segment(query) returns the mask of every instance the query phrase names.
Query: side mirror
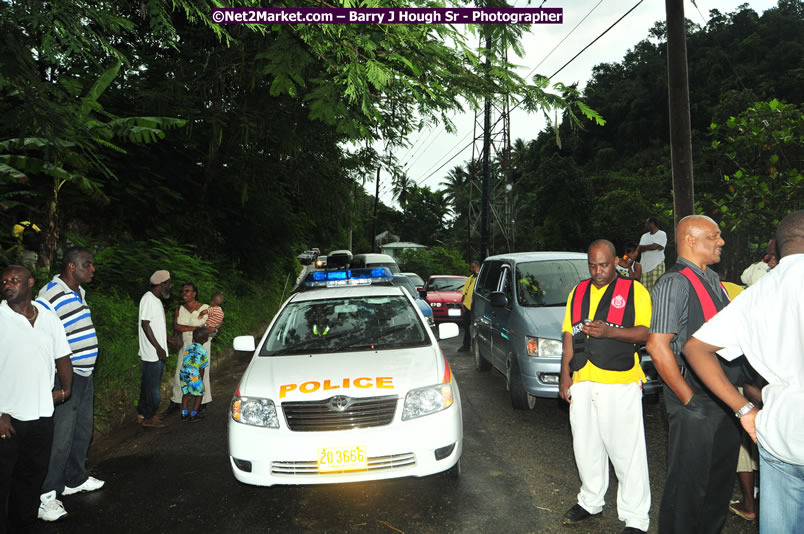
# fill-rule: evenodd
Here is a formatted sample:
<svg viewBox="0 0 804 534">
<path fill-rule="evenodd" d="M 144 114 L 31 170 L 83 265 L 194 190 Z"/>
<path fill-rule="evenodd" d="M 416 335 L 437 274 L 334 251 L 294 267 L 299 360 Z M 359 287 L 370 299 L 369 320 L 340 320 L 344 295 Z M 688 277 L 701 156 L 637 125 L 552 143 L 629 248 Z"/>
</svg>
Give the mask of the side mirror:
<svg viewBox="0 0 804 534">
<path fill-rule="evenodd" d="M 237 336 L 233 341 L 233 346 L 234 350 L 238 351 L 247 352 L 253 352 L 255 349 L 255 340 L 253 336 Z"/>
<path fill-rule="evenodd" d="M 493 307 L 506 307 L 508 304 L 508 300 L 506 296 L 503 292 L 492 292 L 490 295 L 490 302 Z"/>
<path fill-rule="evenodd" d="M 459 334 L 459 328 L 458 323 L 448 322 L 438 324 L 438 336 L 439 340 L 449 339 L 450 338 L 457 337 Z"/>
<path fill-rule="evenodd" d="M 426 300 L 427 293 L 428 292 L 422 289 L 418 291 L 420 298 Z"/>
</svg>

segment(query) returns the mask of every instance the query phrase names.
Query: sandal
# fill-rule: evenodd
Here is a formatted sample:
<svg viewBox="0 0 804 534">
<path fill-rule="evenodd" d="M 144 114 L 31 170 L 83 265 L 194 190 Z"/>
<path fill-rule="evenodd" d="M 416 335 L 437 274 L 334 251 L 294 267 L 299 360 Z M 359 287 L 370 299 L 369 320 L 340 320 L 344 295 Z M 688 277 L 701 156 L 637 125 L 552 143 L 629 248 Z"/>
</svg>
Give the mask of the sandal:
<svg viewBox="0 0 804 534">
<path fill-rule="evenodd" d="M 743 519 L 748 521 L 752 521 L 756 520 L 756 513 L 753 514 L 753 516 L 748 515 L 747 513 L 736 506 L 737 502 L 729 505 L 729 510 Z"/>
</svg>

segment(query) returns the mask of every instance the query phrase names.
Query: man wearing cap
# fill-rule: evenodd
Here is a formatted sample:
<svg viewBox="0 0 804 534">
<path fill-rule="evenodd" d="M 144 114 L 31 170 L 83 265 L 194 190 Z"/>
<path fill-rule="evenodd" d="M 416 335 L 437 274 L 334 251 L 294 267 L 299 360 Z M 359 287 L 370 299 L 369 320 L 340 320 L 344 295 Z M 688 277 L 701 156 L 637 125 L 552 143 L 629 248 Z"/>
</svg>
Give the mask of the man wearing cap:
<svg viewBox="0 0 804 534">
<path fill-rule="evenodd" d="M 141 391 L 137 411 L 138 420 L 144 427 L 161 428 L 165 426 L 156 414 L 161 400 L 160 388 L 164 364 L 167 360 L 167 333 L 164 308 L 161 299 L 168 299 L 170 295 L 171 285 L 170 273 L 165 270 L 160 270 L 153 273 L 150 279 L 151 289 L 144 294 L 139 303 L 139 326 L 138 330 L 139 344 L 139 354 L 141 358 Z"/>
<path fill-rule="evenodd" d="M 0 305 L 0 415 L 0 532 L 30 532 L 35 526 L 40 499 L 40 491 L 47 472 L 53 433 L 53 417 L 54 405 L 59 405 L 70 399 L 73 374 L 70 361 L 70 348 L 65 331 L 57 315 L 40 304 L 31 301 L 34 279 L 25 267 L 11 265 L 0 274 L 0 286 L 4 300 Z M 58 389 L 53 390 L 56 373 L 60 384 Z"/>
</svg>

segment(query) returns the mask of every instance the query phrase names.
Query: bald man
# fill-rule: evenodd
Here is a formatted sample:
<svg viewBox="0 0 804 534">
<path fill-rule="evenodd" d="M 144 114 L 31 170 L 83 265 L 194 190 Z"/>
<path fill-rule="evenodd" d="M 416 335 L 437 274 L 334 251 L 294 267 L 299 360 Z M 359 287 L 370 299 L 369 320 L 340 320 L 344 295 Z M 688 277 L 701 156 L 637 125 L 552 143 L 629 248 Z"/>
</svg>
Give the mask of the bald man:
<svg viewBox="0 0 804 534">
<path fill-rule="evenodd" d="M 21 266 L 8 266 L 0 276 L 0 285 L 4 301 L 0 305 L 0 431 L 0 532 L 30 532 L 35 524 L 40 503 L 40 491 L 47 472 L 53 433 L 53 419 L 54 405 L 62 404 L 71 397 L 72 372 L 70 349 L 64 329 L 58 316 L 39 303 L 31 302 L 34 279 L 28 269 Z M 60 388 L 53 390 L 56 372 L 59 379 Z"/>
<path fill-rule="evenodd" d="M 657 281 L 652 293 L 653 312 L 647 348 L 664 382 L 664 395 L 669 424 L 668 439 L 668 472 L 660 508 L 659 533 L 696 533 L 703 534 L 720 532 L 725 521 L 735 478 L 740 439 L 739 427 L 732 411 L 712 394 L 689 367 L 682 348 L 693 332 L 729 303 L 729 298 L 716 272 L 708 267 L 719 262 L 724 244 L 718 225 L 709 217 L 695 215 L 682 218 L 676 230 L 678 262 Z M 725 374 L 734 385 L 745 379 L 743 359 L 735 363 L 718 360 Z"/>
<path fill-rule="evenodd" d="M 613 465 L 618 481 L 617 504 L 618 518 L 625 523 L 624 534 L 647 533 L 651 501 L 642 409 L 642 384 L 646 381 L 636 347 L 647 339 L 651 318 L 651 297 L 639 282 L 618 276 L 615 266 L 616 252 L 612 242 L 597 239 L 588 249 L 588 267 L 591 278 L 581 282 L 573 289 L 568 298 L 563 326 L 563 348 L 560 378 L 560 397 L 570 403 L 570 418 L 575 458 L 581 481 L 581 488 L 575 505 L 564 514 L 563 524 L 574 524 L 602 513 L 609 478 L 609 459 Z"/>
<path fill-rule="evenodd" d="M 760 516 L 760 533 L 791 534 L 801 531 L 804 520 L 804 429 L 801 412 L 804 401 L 804 260 L 804 210 L 799 210 L 782 219 L 776 233 L 777 250 L 781 257 L 777 267 L 751 287 L 719 314 L 697 331 L 684 347 L 690 363 L 705 383 L 730 409 L 753 439 L 759 441 L 760 457 L 762 508 Z M 727 357 L 744 354 L 750 363 L 769 383 L 762 389 L 763 407 L 759 410 L 735 389 L 720 368 L 715 351 Z"/>
</svg>

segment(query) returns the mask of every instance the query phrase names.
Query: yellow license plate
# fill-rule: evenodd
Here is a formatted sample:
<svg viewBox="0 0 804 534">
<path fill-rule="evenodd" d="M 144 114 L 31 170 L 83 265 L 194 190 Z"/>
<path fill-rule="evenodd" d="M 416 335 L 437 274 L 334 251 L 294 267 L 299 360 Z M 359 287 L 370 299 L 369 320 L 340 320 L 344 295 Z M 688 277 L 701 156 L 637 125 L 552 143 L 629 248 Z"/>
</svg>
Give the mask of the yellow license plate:
<svg viewBox="0 0 804 534">
<path fill-rule="evenodd" d="M 353 471 L 363 470 L 367 470 L 367 458 L 366 449 L 361 446 L 356 446 L 352 447 L 336 447 L 322 448 L 318 450 L 318 468 L 319 472 Z"/>
</svg>

